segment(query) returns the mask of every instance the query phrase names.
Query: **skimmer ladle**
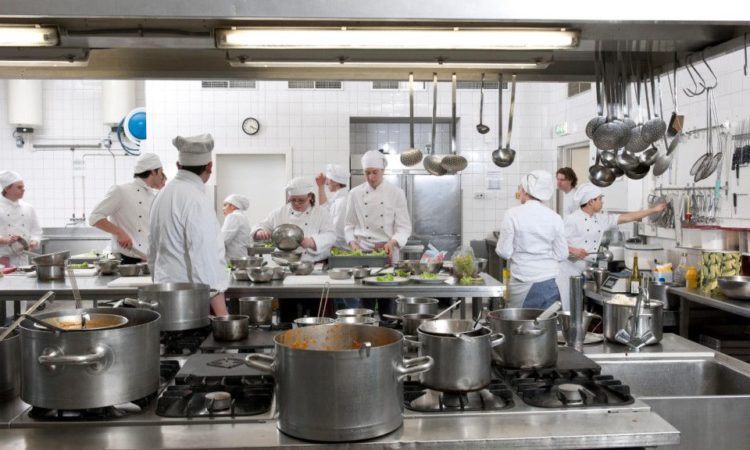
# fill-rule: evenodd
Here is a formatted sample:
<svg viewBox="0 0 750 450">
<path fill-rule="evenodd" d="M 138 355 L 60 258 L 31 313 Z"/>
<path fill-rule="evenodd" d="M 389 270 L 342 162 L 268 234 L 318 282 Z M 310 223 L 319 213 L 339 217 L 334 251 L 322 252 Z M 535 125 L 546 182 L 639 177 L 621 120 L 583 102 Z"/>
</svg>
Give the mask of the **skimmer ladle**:
<svg viewBox="0 0 750 450">
<path fill-rule="evenodd" d="M 437 101 L 437 73 L 433 73 L 433 106 L 432 119 L 431 142 L 430 154 L 423 159 L 423 167 L 431 174 L 437 176 L 445 175 L 447 171 L 441 164 L 441 158 L 434 155 L 435 151 Z"/>
<path fill-rule="evenodd" d="M 457 124 L 456 117 L 456 90 L 457 86 L 456 75 L 454 72 L 452 75 L 452 117 L 450 126 L 451 128 L 451 154 L 443 157 L 440 165 L 449 172 L 454 173 L 464 170 L 468 165 L 466 158 L 456 153 L 456 128 Z"/>
<path fill-rule="evenodd" d="M 414 101 L 413 78 L 413 73 L 410 73 L 408 85 L 409 93 L 410 124 L 410 148 L 400 155 L 400 161 L 405 166 L 413 166 L 422 161 L 423 154 L 419 149 L 415 148 L 414 137 Z"/>
</svg>

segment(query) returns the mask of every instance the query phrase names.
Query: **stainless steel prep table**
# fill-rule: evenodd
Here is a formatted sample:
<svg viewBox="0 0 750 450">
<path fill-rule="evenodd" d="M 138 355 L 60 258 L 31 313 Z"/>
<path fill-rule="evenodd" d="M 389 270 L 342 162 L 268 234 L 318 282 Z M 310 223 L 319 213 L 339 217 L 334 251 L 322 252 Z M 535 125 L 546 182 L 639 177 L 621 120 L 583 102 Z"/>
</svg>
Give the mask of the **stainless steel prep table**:
<svg viewBox="0 0 750 450">
<path fill-rule="evenodd" d="M 682 299 L 680 306 L 680 327 L 679 332 L 681 336 L 688 337 L 691 304 L 695 303 L 710 307 L 743 317 L 750 318 L 750 301 L 733 300 L 723 296 L 715 294 L 706 294 L 699 289 L 675 288 L 670 288 L 670 292 L 674 293 Z"/>
<path fill-rule="evenodd" d="M 330 297 L 386 298 L 399 296 L 421 296 L 467 298 L 501 298 L 504 288 L 501 282 L 482 272 L 483 283 L 474 285 L 446 284 L 437 285 L 410 283 L 396 286 L 376 286 L 364 284 L 358 280 L 353 284 L 348 285 L 330 284 Z M 55 291 L 57 300 L 72 300 L 73 296 L 70 284 L 67 280 L 46 282 L 22 275 L 11 275 L 0 278 L 0 301 L 36 300 L 47 291 Z M 324 284 L 300 285 L 286 285 L 281 281 L 266 283 L 256 283 L 232 280 L 226 293 L 228 297 L 233 298 L 248 296 L 271 296 L 281 298 L 319 298 Z M 99 276 L 97 277 L 76 277 L 78 287 L 84 300 L 114 300 L 126 297 L 133 297 L 137 295 L 137 287 L 113 288 L 106 285 L 118 277 L 112 276 Z M 462 318 L 465 313 L 465 305 L 461 304 Z"/>
</svg>

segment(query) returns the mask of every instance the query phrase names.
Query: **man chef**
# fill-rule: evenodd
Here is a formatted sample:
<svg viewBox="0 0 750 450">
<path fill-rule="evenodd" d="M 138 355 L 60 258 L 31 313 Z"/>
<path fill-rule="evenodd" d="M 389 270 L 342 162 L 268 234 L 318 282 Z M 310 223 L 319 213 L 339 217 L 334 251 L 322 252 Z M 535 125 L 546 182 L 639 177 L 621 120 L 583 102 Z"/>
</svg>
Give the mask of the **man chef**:
<svg viewBox="0 0 750 450">
<path fill-rule="evenodd" d="M 242 195 L 236 194 L 231 194 L 224 199 L 223 210 L 225 217 L 221 230 L 223 240 L 227 259 L 236 258 L 248 257 L 247 248 L 252 244 L 250 224 L 245 212 L 249 207 L 250 202 L 248 198 Z"/>
<path fill-rule="evenodd" d="M 552 196 L 554 191 L 552 174 L 543 170 L 534 170 L 521 178 L 519 189 L 521 205 L 509 209 L 504 217 L 496 250 L 498 255 L 510 261 L 509 304 L 505 307 L 516 308 L 539 308 L 544 309 L 561 298 L 555 281 L 559 262 L 568 257 L 568 250 L 564 235 L 562 218 L 541 202 L 547 202 Z"/>
<path fill-rule="evenodd" d="M 157 155 L 153 153 L 143 153 L 137 159 L 134 168 L 133 180 L 127 183 L 112 186 L 101 201 L 95 206 L 89 217 L 89 224 L 102 230 L 112 235 L 111 249 L 113 253 L 120 254 L 123 264 L 132 264 L 141 262 L 146 259 L 149 246 L 149 224 L 150 210 L 157 191 L 163 188 L 166 182 L 166 176 L 163 171 L 162 163 Z"/>
<path fill-rule="evenodd" d="M 412 230 L 412 226 L 404 191 L 398 187 L 384 181 L 384 171 L 387 165 L 386 157 L 380 151 L 372 150 L 365 153 L 361 159 L 366 181 L 350 191 L 347 201 L 345 225 L 345 237 L 350 249 L 369 251 L 381 248 L 385 249 L 391 263 L 395 264 L 399 259 L 399 251 L 407 242 Z M 379 310 L 380 314 L 392 312 L 393 300 L 381 301 Z M 363 299 L 363 307 L 372 308 L 376 302 L 372 299 Z"/>
<path fill-rule="evenodd" d="M 349 171 L 337 164 L 327 164 L 325 174 L 321 173 L 317 176 L 315 180 L 318 187 L 318 197 L 321 206 L 326 207 L 330 214 L 334 224 L 336 232 L 336 240 L 335 247 L 342 249 L 349 249 L 344 234 L 347 198 L 349 191 L 346 186 L 349 182 L 350 175 Z M 326 192 L 326 187 L 331 194 L 329 197 Z"/>
<path fill-rule="evenodd" d="M 0 264 L 17 267 L 26 263 L 28 258 L 17 250 L 10 247 L 12 243 L 22 238 L 27 242 L 30 251 L 39 247 L 42 233 L 35 210 L 31 205 L 22 200 L 25 192 L 25 186 L 21 176 L 13 171 L 2 171 L 0 175 L 0 185 L 2 189 L 2 197 L 0 197 Z"/>
<path fill-rule="evenodd" d="M 588 182 L 578 187 L 576 191 L 575 202 L 580 207 L 564 219 L 565 235 L 569 250 L 569 257 L 561 262 L 557 283 L 559 288 L 564 309 L 569 310 L 570 302 L 570 276 L 578 276 L 582 274 L 587 264 L 595 262 L 596 256 L 590 254 L 598 251 L 604 232 L 619 225 L 640 220 L 650 215 L 663 211 L 667 207 L 666 203 L 661 203 L 651 208 L 620 214 L 611 214 L 602 212 L 604 192 L 598 187 Z"/>
<path fill-rule="evenodd" d="M 178 151 L 177 175 L 156 197 L 151 210 L 149 263 L 155 283 L 182 282 L 205 284 L 220 292 L 211 299 L 211 309 L 215 315 L 228 315 L 224 294 L 229 282 L 229 272 L 226 266 L 224 244 L 221 238 L 220 225 L 206 195 L 204 185 L 211 176 L 213 166 L 211 152 L 214 146 L 214 141 L 210 133 L 188 137 L 176 136 L 172 142 Z"/>
</svg>

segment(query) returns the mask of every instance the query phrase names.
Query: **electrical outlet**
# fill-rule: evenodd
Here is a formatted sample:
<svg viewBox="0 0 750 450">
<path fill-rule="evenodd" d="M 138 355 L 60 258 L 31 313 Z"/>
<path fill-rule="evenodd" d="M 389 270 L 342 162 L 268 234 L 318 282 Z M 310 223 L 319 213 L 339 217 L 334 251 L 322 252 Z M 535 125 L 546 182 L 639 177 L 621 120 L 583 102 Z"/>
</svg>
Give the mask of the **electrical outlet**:
<svg viewBox="0 0 750 450">
<path fill-rule="evenodd" d="M 479 200 L 483 200 L 486 199 L 486 194 L 482 192 L 483 193 L 475 193 L 474 198 L 475 199 Z"/>
</svg>

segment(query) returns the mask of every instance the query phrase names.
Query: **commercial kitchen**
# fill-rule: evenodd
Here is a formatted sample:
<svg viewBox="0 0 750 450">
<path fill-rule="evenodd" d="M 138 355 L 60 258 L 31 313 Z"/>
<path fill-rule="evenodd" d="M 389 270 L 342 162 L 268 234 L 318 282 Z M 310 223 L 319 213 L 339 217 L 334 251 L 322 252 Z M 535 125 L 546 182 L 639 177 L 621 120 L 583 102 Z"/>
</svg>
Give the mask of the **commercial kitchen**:
<svg viewBox="0 0 750 450">
<path fill-rule="evenodd" d="M 632 1 L 626 7 L 570 5 L 562 2 L 453 2 L 237 0 L 229 1 L 0 0 L 0 368 L 0 448 L 428 448 L 433 449 L 744 448 L 750 437 L 750 158 L 750 83 L 747 54 L 750 13 L 726 0 L 700 5 Z"/>
</svg>

